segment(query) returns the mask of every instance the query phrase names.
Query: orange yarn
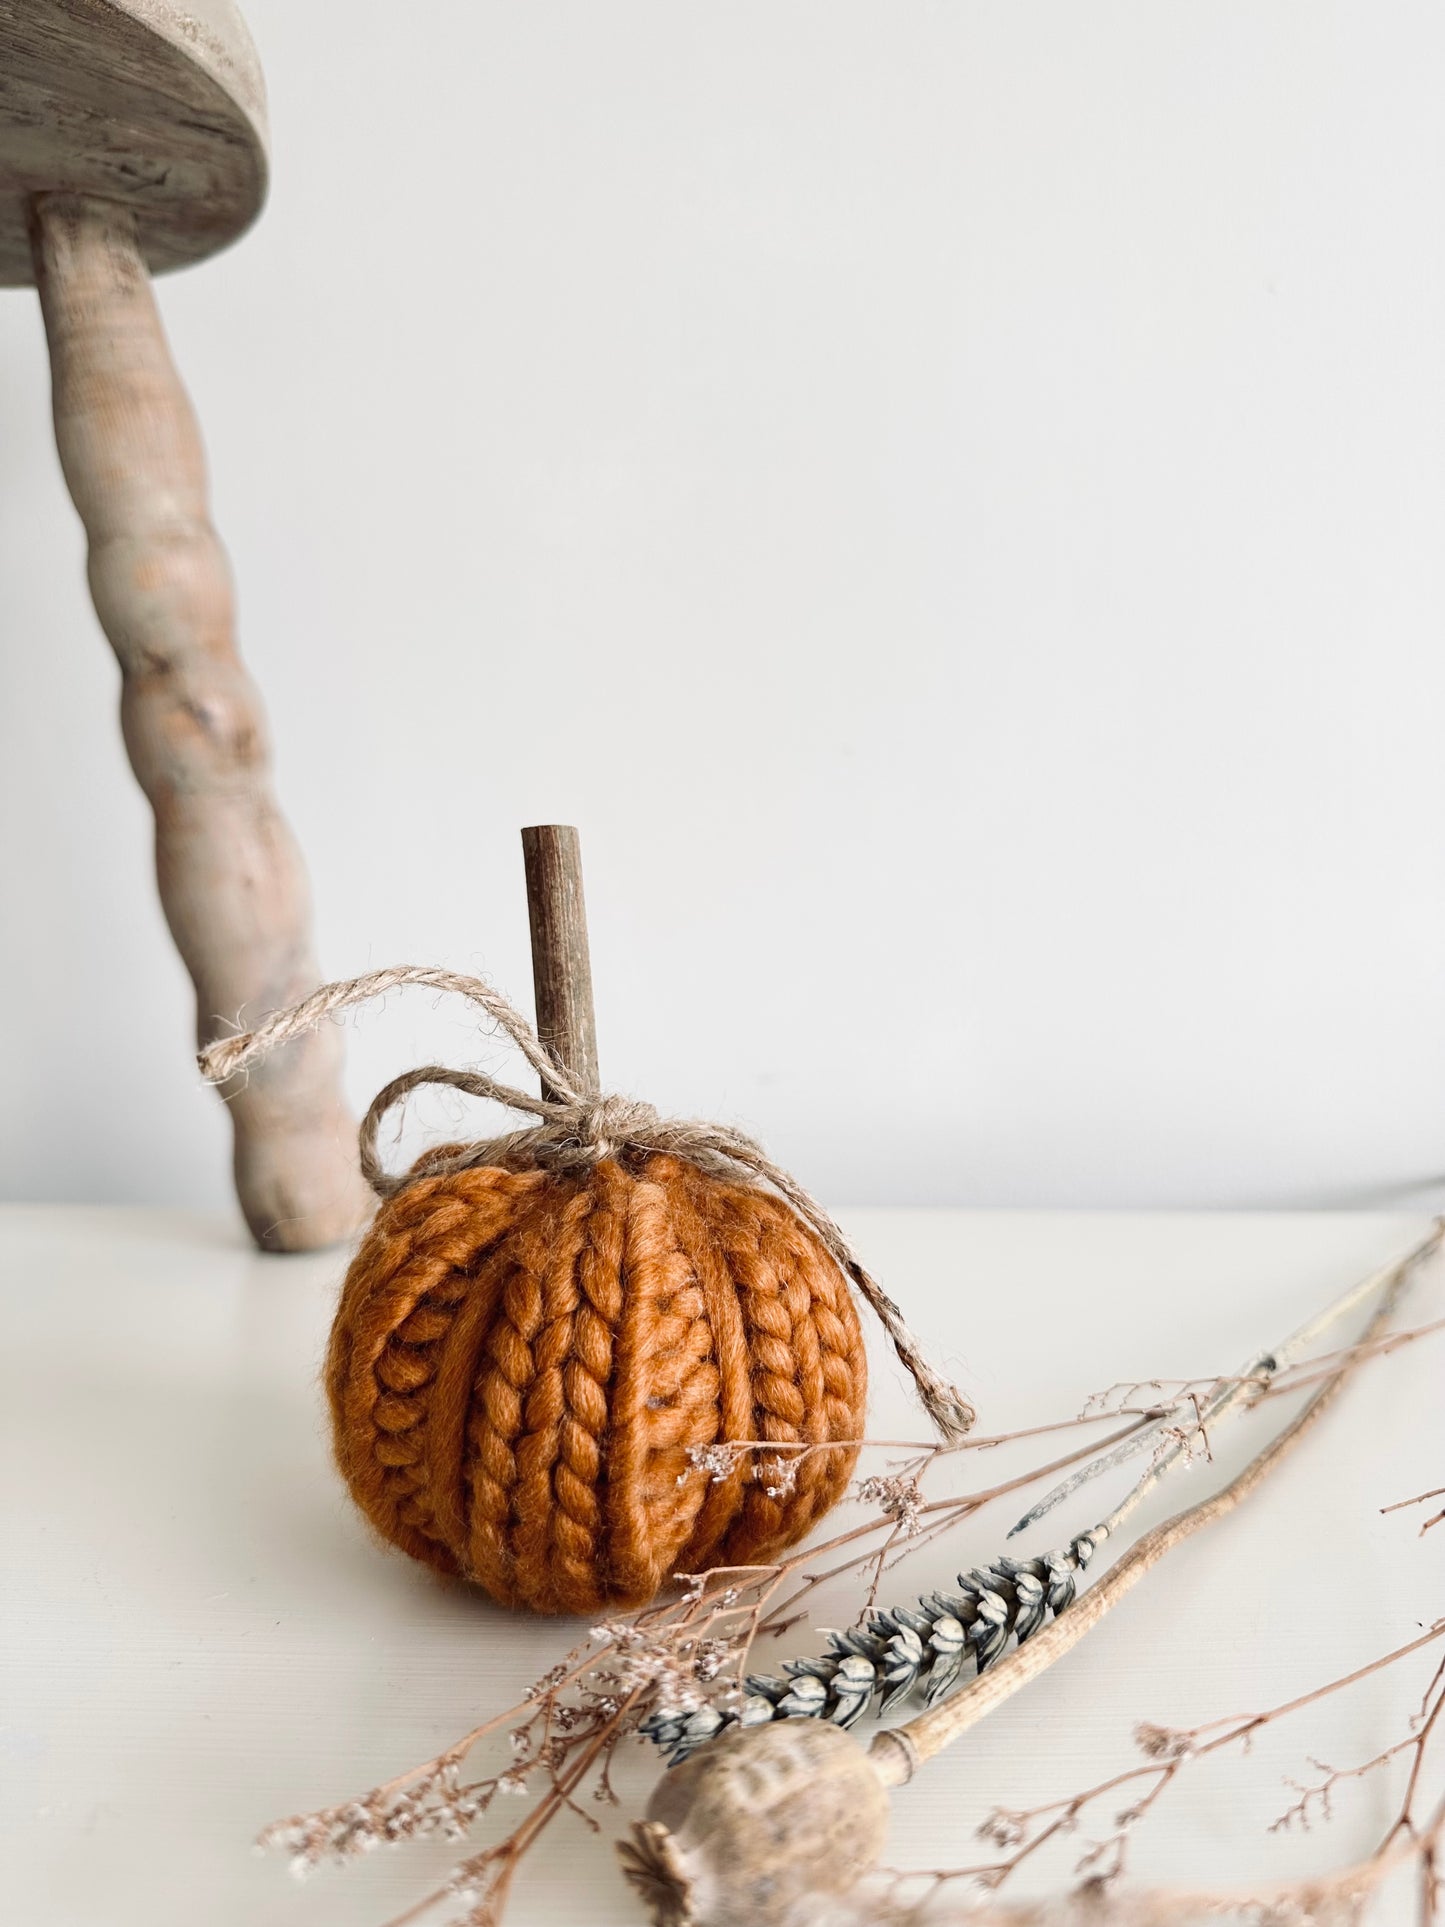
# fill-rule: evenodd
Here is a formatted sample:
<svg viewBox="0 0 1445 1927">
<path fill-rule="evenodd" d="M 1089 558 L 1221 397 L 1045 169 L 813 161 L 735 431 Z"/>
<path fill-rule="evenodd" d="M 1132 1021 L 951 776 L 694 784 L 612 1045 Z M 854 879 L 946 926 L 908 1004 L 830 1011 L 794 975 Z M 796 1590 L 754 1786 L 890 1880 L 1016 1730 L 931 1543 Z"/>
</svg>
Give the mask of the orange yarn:
<svg viewBox="0 0 1445 1927">
<path fill-rule="evenodd" d="M 857 1311 L 839 1266 L 783 1200 L 757 1187 L 709 1176 L 682 1159 L 656 1154 L 603 1159 L 587 1172 L 480 1167 L 427 1174 L 427 1165 L 383 1204 L 348 1273 L 330 1342 L 327 1379 L 339 1466 L 357 1502 L 380 1534 L 435 1568 L 477 1582 L 501 1602 L 545 1612 L 584 1613 L 643 1605 L 673 1572 L 767 1561 L 800 1538 L 845 1490 L 857 1448 L 808 1454 L 789 1485 L 760 1452 L 746 1454 L 719 1480 L 692 1462 L 688 1449 L 741 1440 L 812 1442 L 855 1440 L 863 1433 L 867 1367 Z"/>
</svg>

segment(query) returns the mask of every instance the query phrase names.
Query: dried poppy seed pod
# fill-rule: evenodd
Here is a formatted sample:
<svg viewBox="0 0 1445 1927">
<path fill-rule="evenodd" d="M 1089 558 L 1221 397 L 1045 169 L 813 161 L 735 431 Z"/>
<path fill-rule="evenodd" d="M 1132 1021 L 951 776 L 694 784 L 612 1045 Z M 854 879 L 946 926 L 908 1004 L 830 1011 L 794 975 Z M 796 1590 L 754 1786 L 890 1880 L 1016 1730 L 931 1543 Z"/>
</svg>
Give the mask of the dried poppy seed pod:
<svg viewBox="0 0 1445 1927">
<path fill-rule="evenodd" d="M 851 1736 L 835 1726 L 792 1720 L 758 1729 L 735 1731 L 694 1755 L 662 1778 L 631 1841 L 619 1845 L 625 1874 L 651 1907 L 655 1927 L 784 1927 L 811 1897 L 847 1894 L 881 1859 L 889 1812 L 883 1778 Z"/>
</svg>

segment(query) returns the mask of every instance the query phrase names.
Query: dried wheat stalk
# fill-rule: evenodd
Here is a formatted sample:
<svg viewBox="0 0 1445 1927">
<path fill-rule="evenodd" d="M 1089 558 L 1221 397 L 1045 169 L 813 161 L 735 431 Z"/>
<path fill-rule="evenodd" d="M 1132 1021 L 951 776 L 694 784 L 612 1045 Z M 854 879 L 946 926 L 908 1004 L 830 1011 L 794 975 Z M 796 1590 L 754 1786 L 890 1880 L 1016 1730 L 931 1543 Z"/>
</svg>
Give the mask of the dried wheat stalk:
<svg viewBox="0 0 1445 1927">
<path fill-rule="evenodd" d="M 697 1748 L 733 1728 L 752 1728 L 778 1719 L 818 1718 L 849 1729 L 876 1702 L 883 1714 L 915 1692 L 933 1709 L 969 1675 L 974 1680 L 961 1710 L 902 1729 L 895 1743 L 917 1745 L 903 1734 L 962 1731 L 1077 1642 L 1105 1610 L 1183 1535 L 1176 1520 L 1146 1536 L 1070 1616 L 1066 1628 L 1050 1624 L 1075 1603 L 1079 1578 L 1095 1554 L 1171 1469 L 1190 1462 L 1195 1446 L 1227 1416 L 1248 1409 L 1331 1324 L 1374 1295 L 1382 1301 L 1359 1345 L 1366 1347 L 1380 1334 L 1409 1276 L 1438 1249 L 1445 1230 L 1438 1224 L 1410 1252 L 1351 1288 L 1274 1350 L 1254 1355 L 1238 1373 L 1195 1396 L 1195 1422 L 1184 1426 L 1167 1413 L 1077 1469 L 1019 1521 L 1010 1538 L 1052 1510 L 1060 1500 L 1153 1441 L 1155 1454 L 1134 1487 L 1108 1515 L 1065 1547 L 1023 1561 L 1004 1555 L 989 1567 L 958 1575 L 958 1591 L 929 1593 L 914 1606 L 872 1611 L 859 1627 L 830 1633 L 827 1653 L 786 1661 L 779 1676 L 749 1674 L 746 1694 L 733 1706 L 658 1707 L 640 1729 L 678 1764 Z M 1015 1656 L 999 1680 L 985 1690 L 981 1679 L 1002 1659 L 1012 1640 Z M 894 1480 L 893 1502 L 906 1512 L 906 1481 Z M 1324 1387 L 1331 1398 L 1345 1380 L 1339 1370 Z M 1188 1532 L 1210 1521 L 1195 1507 Z M 1319 1396 L 1305 1411 L 1312 1423 Z"/>
</svg>

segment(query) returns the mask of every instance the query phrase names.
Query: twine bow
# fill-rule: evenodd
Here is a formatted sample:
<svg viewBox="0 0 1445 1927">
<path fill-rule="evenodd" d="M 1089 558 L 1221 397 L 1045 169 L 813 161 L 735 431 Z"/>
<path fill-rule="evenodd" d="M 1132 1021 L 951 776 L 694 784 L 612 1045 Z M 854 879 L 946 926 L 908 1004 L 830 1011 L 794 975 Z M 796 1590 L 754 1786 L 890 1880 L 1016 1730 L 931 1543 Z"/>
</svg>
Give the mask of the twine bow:
<svg viewBox="0 0 1445 1927">
<path fill-rule="evenodd" d="M 750 1136 L 724 1125 L 699 1120 L 663 1118 L 648 1102 L 579 1086 L 505 997 L 482 980 L 433 967 L 397 966 L 324 986 L 294 1006 L 274 1013 L 250 1032 L 219 1040 L 201 1053 L 197 1061 L 205 1081 L 219 1085 L 334 1015 L 404 985 L 457 993 L 481 1009 L 504 1031 L 553 1095 L 540 1098 L 479 1072 L 432 1065 L 411 1070 L 390 1081 L 373 1099 L 359 1131 L 361 1173 L 379 1198 L 390 1198 L 419 1173 L 387 1173 L 376 1148 L 380 1126 L 391 1109 L 422 1085 L 443 1085 L 537 1119 L 524 1128 L 423 1157 L 420 1169 L 430 1176 L 479 1167 L 585 1170 L 625 1152 L 666 1154 L 683 1159 L 707 1175 L 734 1180 L 741 1175 L 772 1187 L 806 1223 L 878 1317 L 934 1425 L 946 1440 L 957 1440 L 972 1427 L 976 1414 L 968 1400 L 931 1367 L 895 1303 L 859 1261 L 841 1230 L 820 1204 Z"/>
</svg>

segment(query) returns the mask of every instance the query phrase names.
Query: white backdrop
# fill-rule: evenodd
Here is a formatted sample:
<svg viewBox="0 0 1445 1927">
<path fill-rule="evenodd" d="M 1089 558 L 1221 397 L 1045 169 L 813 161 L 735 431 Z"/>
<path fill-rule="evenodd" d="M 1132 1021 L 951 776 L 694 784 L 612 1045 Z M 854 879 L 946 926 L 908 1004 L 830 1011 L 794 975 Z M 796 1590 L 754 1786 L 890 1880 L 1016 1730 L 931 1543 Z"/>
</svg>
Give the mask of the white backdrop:
<svg viewBox="0 0 1445 1927">
<path fill-rule="evenodd" d="M 250 0 L 272 98 L 276 178 L 260 227 L 231 253 L 162 285 L 164 315 L 208 435 L 219 525 L 239 574 L 245 650 L 269 700 L 284 803 L 310 857 L 325 966 L 443 960 L 529 990 L 518 825 L 571 819 L 584 830 L 604 1077 L 665 1104 L 748 1122 L 811 1184 L 837 1202 L 1342 1204 L 1399 1198 L 1445 1169 L 1445 14 L 1424 0 L 1118 0 L 1108 3 L 610 0 L 439 0 L 433 7 Z M 114 715 L 117 675 L 84 596 L 81 541 L 49 440 L 47 366 L 33 297 L 0 295 L 0 734 L 4 1195 L 219 1203 L 226 1195 L 225 1123 L 189 1068 L 190 998 L 153 898 L 147 812 L 126 771 Z M 420 1002 L 361 1019 L 348 1071 L 358 1100 L 421 1053 L 476 1054 L 463 1018 Z"/>
</svg>

